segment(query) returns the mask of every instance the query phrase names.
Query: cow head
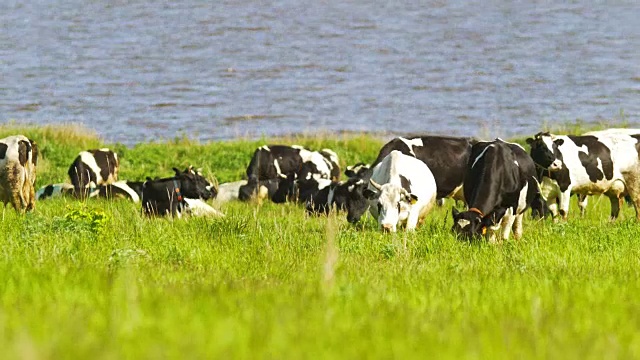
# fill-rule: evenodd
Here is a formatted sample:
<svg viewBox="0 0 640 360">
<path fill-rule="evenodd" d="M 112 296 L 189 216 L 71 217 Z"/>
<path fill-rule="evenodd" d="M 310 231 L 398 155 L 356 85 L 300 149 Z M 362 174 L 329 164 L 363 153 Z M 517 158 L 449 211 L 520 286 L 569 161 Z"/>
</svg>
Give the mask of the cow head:
<svg viewBox="0 0 640 360">
<path fill-rule="evenodd" d="M 412 194 L 404 188 L 396 184 L 389 183 L 381 185 L 370 179 L 369 181 L 374 189 L 365 189 L 363 193 L 367 199 L 376 203 L 376 208 L 378 215 L 378 222 L 383 231 L 388 231 L 395 232 L 397 227 L 398 222 L 407 219 L 411 207 L 418 199 L 417 195 Z"/>
<path fill-rule="evenodd" d="M 365 212 L 369 209 L 369 203 L 363 194 L 366 187 L 366 182 L 362 179 L 356 178 L 352 178 L 334 187 L 333 202 L 338 209 L 347 209 L 347 221 L 353 224 L 357 223 Z"/>
<path fill-rule="evenodd" d="M 530 154 L 535 163 L 539 166 L 550 171 L 557 171 L 562 169 L 563 163 L 562 155 L 558 147 L 564 143 L 564 139 L 554 139 L 554 136 L 547 132 L 543 133 L 542 132 L 535 135 L 534 138 L 529 138 L 526 140 L 531 148 Z"/>
<path fill-rule="evenodd" d="M 475 238 L 479 238 L 487 234 L 488 230 L 496 231 L 499 227 L 507 209 L 496 209 L 486 216 L 479 210 L 475 208 L 471 208 L 469 211 L 459 212 L 456 208 L 452 208 L 453 223 L 452 231 L 461 237 L 466 240 L 471 240 Z"/>
<path fill-rule="evenodd" d="M 194 171 L 191 166 L 181 173 L 177 168 L 173 168 L 176 179 L 180 181 L 181 185 L 180 191 L 184 197 L 197 199 L 200 198 L 205 200 L 214 197 L 216 194 L 215 189 L 202 175 L 199 171 Z"/>
</svg>

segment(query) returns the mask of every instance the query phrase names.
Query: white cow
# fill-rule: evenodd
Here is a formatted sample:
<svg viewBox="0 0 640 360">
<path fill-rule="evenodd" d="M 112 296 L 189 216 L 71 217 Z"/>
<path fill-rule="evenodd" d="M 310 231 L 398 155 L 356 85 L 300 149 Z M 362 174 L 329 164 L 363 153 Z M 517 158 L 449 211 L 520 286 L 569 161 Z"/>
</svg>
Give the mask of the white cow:
<svg viewBox="0 0 640 360">
<path fill-rule="evenodd" d="M 34 185 L 36 178 L 36 169 L 38 153 L 37 146 L 34 142 L 22 135 L 15 135 L 0 139 L 0 199 L 4 204 L 11 203 L 17 212 L 21 212 L 33 210 L 35 206 L 35 194 Z"/>
<path fill-rule="evenodd" d="M 368 200 L 370 212 L 377 220 L 382 230 L 396 232 L 398 224 L 405 224 L 406 231 L 413 231 L 433 207 L 436 201 L 437 188 L 433 174 L 425 163 L 411 156 L 405 155 L 395 150 L 390 153 L 377 165 L 373 169 L 368 187 L 363 193 Z"/>
</svg>

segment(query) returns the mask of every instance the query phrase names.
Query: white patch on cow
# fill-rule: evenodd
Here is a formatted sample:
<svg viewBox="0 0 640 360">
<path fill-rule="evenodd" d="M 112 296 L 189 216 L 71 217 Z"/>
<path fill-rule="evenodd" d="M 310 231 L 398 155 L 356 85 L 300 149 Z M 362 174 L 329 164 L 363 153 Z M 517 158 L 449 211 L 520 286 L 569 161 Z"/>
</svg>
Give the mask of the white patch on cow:
<svg viewBox="0 0 640 360">
<path fill-rule="evenodd" d="M 401 137 L 398 138 L 407 145 L 409 149 L 410 154 L 411 154 L 415 157 L 416 155 L 413 150 L 413 146 L 424 146 L 422 139 L 418 138 L 413 139 L 409 139 Z"/>
<path fill-rule="evenodd" d="M 85 164 L 95 173 L 96 177 L 96 181 L 98 184 L 102 184 L 105 179 L 102 178 L 101 174 L 101 170 L 96 161 L 94 156 L 90 153 L 86 151 L 82 151 L 79 155 L 82 162 Z M 96 185 L 94 182 L 93 186 L 95 187 Z M 86 186 L 89 187 L 89 184 Z"/>
<path fill-rule="evenodd" d="M 227 202 L 238 199 L 240 187 L 247 184 L 247 180 L 238 180 L 240 181 L 231 182 L 227 183 L 219 184 L 218 188 L 218 192 L 214 201 L 219 204 Z"/>
<path fill-rule="evenodd" d="M 291 145 L 291 148 L 301 150 L 306 150 L 303 146 L 299 145 Z"/>
<path fill-rule="evenodd" d="M 278 162 L 278 159 L 274 159 L 274 166 L 278 175 L 283 175 L 281 171 L 281 169 Z"/>
<path fill-rule="evenodd" d="M 111 150 L 108 148 L 100 148 L 99 150 L 103 152 L 108 152 Z"/>
<path fill-rule="evenodd" d="M 328 179 L 319 179 L 318 182 L 318 190 L 322 190 L 327 187 L 331 185 L 332 183 L 332 181 Z"/>
<path fill-rule="evenodd" d="M 514 160 L 514 164 L 519 167 L 519 164 L 517 160 Z"/>
<path fill-rule="evenodd" d="M 519 214 L 525 210 L 527 206 L 527 197 L 529 184 L 528 181 L 522 189 L 521 189 L 518 200 L 518 206 L 515 214 Z"/>
<path fill-rule="evenodd" d="M 204 217 L 224 217 L 225 215 L 221 212 L 217 210 L 202 200 L 200 199 L 196 199 L 184 198 L 184 200 L 187 204 L 188 208 L 188 212 L 191 216 Z"/>
<path fill-rule="evenodd" d="M 471 222 L 469 220 L 465 219 L 459 219 L 457 222 L 458 226 L 462 229 L 463 229 L 470 225 Z"/>
<path fill-rule="evenodd" d="M 263 146 L 259 148 L 268 152 L 270 152 L 270 148 L 266 145 L 263 145 Z"/>
<path fill-rule="evenodd" d="M 37 200 L 41 200 L 46 198 L 41 198 L 44 194 L 47 189 L 47 187 L 51 186 L 52 190 L 51 194 L 46 197 L 58 197 L 62 195 L 66 192 L 71 193 L 74 189 L 73 185 L 66 183 L 58 183 L 56 184 L 52 184 L 41 187 L 35 194 Z"/>
<path fill-rule="evenodd" d="M 471 167 L 473 168 L 478 161 L 483 157 L 485 153 L 489 148 L 494 147 L 494 145 L 492 144 L 487 146 L 486 146 L 483 150 L 476 158 L 473 163 Z"/>
<path fill-rule="evenodd" d="M 352 192 L 354 190 L 355 186 L 356 185 L 349 185 L 351 186 L 347 186 L 349 187 L 347 188 L 349 192 Z"/>
</svg>

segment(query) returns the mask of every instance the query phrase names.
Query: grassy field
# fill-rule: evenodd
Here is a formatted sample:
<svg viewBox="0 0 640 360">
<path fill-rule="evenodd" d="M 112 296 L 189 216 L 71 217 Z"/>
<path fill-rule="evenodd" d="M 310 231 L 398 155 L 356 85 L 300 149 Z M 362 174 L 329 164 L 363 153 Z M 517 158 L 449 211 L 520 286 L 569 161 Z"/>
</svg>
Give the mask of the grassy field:
<svg viewBox="0 0 640 360">
<path fill-rule="evenodd" d="M 608 222 L 609 200 L 593 198 L 585 218 L 580 218 L 574 203 L 569 223 L 525 220 L 524 239 L 498 245 L 461 243 L 450 234 L 452 201 L 432 213 L 424 225 L 412 234 L 380 234 L 371 218 L 357 228 L 348 224 L 342 214 L 309 219 L 299 205 L 225 203 L 225 219 L 147 219 L 141 216 L 139 206 L 125 201 L 88 201 L 83 204 L 68 198 L 38 202 L 35 212 L 20 217 L 8 206 L 0 223 L 0 346 L 3 358 L 273 358 L 284 359 L 311 358 L 581 358 L 640 358 L 640 263 L 639 228 L 632 208 L 625 207 L 618 222 Z M 240 179 L 254 148 L 268 140 L 224 142 L 201 144 L 181 139 L 172 142 L 141 144 L 131 148 L 110 144 L 121 156 L 121 178 L 133 180 L 172 174 L 171 167 L 199 166 L 222 182 Z M 95 136 L 74 128 L 23 128 L 11 125 L 0 128 L 0 137 L 21 132 L 39 142 L 42 154 L 37 185 L 65 181 L 69 164 L 81 149 L 105 145 Z M 373 160 L 383 140 L 365 135 L 339 137 L 293 138 L 277 142 L 335 148 L 343 164 Z"/>
</svg>

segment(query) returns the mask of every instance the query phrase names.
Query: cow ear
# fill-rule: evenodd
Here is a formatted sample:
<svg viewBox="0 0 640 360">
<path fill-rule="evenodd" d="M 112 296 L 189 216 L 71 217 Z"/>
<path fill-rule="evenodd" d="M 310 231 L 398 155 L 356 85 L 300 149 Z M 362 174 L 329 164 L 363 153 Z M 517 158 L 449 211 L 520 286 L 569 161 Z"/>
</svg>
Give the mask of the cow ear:
<svg viewBox="0 0 640 360">
<path fill-rule="evenodd" d="M 410 193 L 407 193 L 405 196 L 407 202 L 408 202 L 413 205 L 413 204 L 417 203 L 418 199 L 419 198 L 415 195 Z"/>
<path fill-rule="evenodd" d="M 368 189 L 363 190 L 363 195 L 366 199 L 373 200 L 379 198 L 380 194 L 372 190 L 367 188 Z"/>
<path fill-rule="evenodd" d="M 527 144 L 531 145 L 534 141 L 534 139 L 532 138 L 527 138 L 526 141 Z"/>
<path fill-rule="evenodd" d="M 460 213 L 459 210 L 458 210 L 454 207 L 452 207 L 452 216 L 454 219 L 457 218 Z"/>
<path fill-rule="evenodd" d="M 560 146 L 564 144 L 564 139 L 557 139 L 553 142 L 558 146 Z"/>
<path fill-rule="evenodd" d="M 176 176 L 180 175 L 180 170 L 174 167 L 173 168 L 173 169 L 175 173 Z"/>
</svg>

